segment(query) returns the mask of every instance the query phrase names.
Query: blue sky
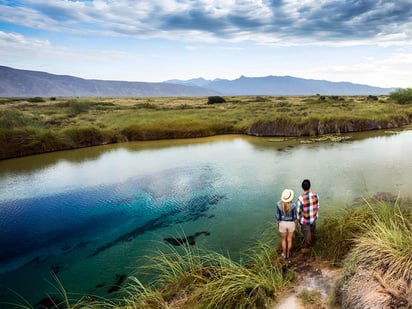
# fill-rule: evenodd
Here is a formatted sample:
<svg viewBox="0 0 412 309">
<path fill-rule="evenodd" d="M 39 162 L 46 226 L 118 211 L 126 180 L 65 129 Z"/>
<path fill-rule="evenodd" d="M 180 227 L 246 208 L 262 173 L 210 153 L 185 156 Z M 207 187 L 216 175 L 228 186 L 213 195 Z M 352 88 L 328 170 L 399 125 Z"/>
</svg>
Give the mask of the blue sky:
<svg viewBox="0 0 412 309">
<path fill-rule="evenodd" d="M 412 0 L 360 0 L 338 1 L 312 0 L 91 0 L 83 1 L 55 0 L 34 0 L 14 1 L 0 0 L 0 65 L 94 79 L 159 82 L 171 79 L 214 78 L 236 79 L 242 75 L 252 77 L 272 75 L 279 76 L 286 75 L 305 78 L 335 81 L 346 81 L 383 87 L 412 87 Z"/>
</svg>

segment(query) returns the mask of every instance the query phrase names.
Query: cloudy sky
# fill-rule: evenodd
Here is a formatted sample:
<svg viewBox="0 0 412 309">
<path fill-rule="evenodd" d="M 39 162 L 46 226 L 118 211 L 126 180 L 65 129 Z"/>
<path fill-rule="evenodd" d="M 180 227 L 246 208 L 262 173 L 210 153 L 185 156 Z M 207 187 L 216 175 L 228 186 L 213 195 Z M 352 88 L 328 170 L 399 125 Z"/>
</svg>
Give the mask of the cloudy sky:
<svg viewBox="0 0 412 309">
<path fill-rule="evenodd" d="M 350 0 L 346 1 L 320 0 L 97 0 L 26 0 L 16 1 L 0 0 L 0 65 L 23 69 L 45 71 L 56 74 L 72 75 L 84 78 L 156 82 L 170 79 L 215 78 L 236 79 L 242 75 L 252 77 L 272 75 L 281 76 L 288 75 L 297 77 L 335 81 L 346 81 L 383 87 L 412 87 L 412 0 Z"/>
</svg>

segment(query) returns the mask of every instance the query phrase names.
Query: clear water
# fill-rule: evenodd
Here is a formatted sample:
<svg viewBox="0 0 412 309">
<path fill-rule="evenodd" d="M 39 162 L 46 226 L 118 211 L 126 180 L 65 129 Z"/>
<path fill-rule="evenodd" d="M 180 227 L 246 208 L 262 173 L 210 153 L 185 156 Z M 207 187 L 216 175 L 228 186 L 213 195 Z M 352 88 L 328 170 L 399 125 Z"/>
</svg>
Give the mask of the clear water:
<svg viewBox="0 0 412 309">
<path fill-rule="evenodd" d="M 16 299 L 13 290 L 34 305 L 48 293 L 56 292 L 50 271 L 54 272 L 68 292 L 114 297 L 117 293 L 108 293 L 120 274 L 130 275 L 138 266 L 147 262 L 146 257 L 165 247 L 163 238 L 195 235 L 196 244 L 201 247 L 229 254 L 234 258 L 254 244 L 273 221 L 274 205 L 284 187 L 291 188 L 298 195 L 302 179 L 311 178 L 313 189 L 320 195 L 321 211 L 350 205 L 355 198 L 379 192 L 391 192 L 408 198 L 412 180 L 412 161 L 409 154 L 412 150 L 412 131 L 406 130 L 395 133 L 380 132 L 349 135 L 351 139 L 340 143 L 326 142 L 309 143 L 305 140 L 289 140 L 228 136 L 191 140 L 144 142 L 113 145 L 0 161 L 0 302 Z"/>
</svg>

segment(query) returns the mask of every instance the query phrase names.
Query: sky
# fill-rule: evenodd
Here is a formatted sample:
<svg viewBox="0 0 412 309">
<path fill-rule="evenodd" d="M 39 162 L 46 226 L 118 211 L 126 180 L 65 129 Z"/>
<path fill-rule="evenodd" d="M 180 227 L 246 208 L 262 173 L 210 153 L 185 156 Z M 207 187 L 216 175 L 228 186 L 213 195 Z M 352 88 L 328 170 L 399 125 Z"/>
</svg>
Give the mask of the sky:
<svg viewBox="0 0 412 309">
<path fill-rule="evenodd" d="M 334 81 L 345 81 L 373 86 L 405 88 L 412 87 L 412 0 L 350 0 L 346 1 L 304 0 L 88 0 L 81 1 L 63 0 L 28 0 L 16 1 L 0 0 L 0 65 L 21 69 L 41 71 L 62 75 L 69 75 L 90 79 L 159 82 L 172 79 L 185 80 L 202 77 L 210 80 L 220 78 L 233 80 L 240 77 L 287 76 Z"/>
</svg>

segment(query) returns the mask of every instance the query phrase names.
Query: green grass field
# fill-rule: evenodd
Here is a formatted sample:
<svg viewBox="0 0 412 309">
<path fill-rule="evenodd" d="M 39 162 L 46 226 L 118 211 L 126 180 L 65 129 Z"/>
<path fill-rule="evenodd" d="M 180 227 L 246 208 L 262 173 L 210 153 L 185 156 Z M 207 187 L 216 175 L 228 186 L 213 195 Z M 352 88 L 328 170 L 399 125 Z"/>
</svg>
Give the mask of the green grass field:
<svg viewBox="0 0 412 309">
<path fill-rule="evenodd" d="M 313 136 L 331 133 L 340 133 L 392 128 L 409 124 L 412 120 L 412 106 L 396 104 L 389 97 L 381 96 L 377 101 L 365 96 L 324 97 L 320 96 L 294 97 L 272 97 L 253 96 L 249 97 L 225 97 L 226 103 L 208 104 L 208 97 L 188 98 L 60 98 L 44 99 L 40 98 L 22 99 L 0 98 L 0 159 L 29 155 L 39 153 L 128 141 L 200 137 L 224 134 L 246 134 L 260 136 Z"/>
</svg>

